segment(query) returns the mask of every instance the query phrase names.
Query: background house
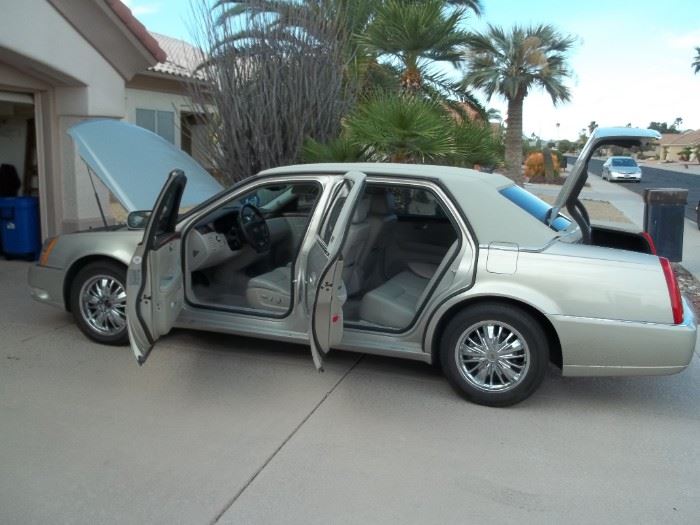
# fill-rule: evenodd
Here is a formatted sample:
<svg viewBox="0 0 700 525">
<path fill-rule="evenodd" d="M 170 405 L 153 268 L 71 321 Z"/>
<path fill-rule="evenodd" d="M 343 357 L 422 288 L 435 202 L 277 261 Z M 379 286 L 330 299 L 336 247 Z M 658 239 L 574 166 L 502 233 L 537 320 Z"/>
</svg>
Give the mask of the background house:
<svg viewBox="0 0 700 525">
<path fill-rule="evenodd" d="M 120 0 L 24 0 L 20 2 L 4 2 L 0 19 L 0 163 L 9 163 L 16 167 L 22 181 L 21 193 L 39 195 L 42 233 L 44 237 L 102 224 L 87 171 L 66 131 L 71 126 L 85 119 L 100 118 L 125 119 L 153 130 L 180 147 L 197 156 L 197 143 L 203 139 L 202 128 L 197 128 L 196 119 L 189 111 L 186 83 L 198 80 L 193 76 L 195 49 L 183 42 L 160 35 L 151 35 Z M 109 192 L 97 182 L 100 198 L 109 212 Z"/>
<path fill-rule="evenodd" d="M 680 153 L 687 148 L 693 150 L 700 145 L 700 130 L 689 130 L 681 133 L 669 134 L 663 134 L 657 149 L 657 154 L 661 160 L 674 161 L 681 161 Z"/>
</svg>

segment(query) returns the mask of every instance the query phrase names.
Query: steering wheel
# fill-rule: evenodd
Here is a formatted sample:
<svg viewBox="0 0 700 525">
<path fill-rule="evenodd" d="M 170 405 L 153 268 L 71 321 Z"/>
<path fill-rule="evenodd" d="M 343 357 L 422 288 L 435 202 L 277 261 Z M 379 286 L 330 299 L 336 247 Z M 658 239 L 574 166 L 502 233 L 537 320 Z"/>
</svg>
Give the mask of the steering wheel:
<svg viewBox="0 0 700 525">
<path fill-rule="evenodd" d="M 247 243 L 258 253 L 266 252 L 270 247 L 270 231 L 263 215 L 258 208 L 251 204 L 244 204 L 241 208 L 238 215 L 238 223 L 242 234 Z"/>
</svg>

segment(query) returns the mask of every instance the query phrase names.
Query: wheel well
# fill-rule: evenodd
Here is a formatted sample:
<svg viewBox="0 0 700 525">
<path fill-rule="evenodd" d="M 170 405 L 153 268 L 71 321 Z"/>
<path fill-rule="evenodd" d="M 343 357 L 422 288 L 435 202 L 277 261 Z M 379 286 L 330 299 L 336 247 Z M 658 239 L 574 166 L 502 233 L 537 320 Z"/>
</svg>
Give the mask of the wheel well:
<svg viewBox="0 0 700 525">
<path fill-rule="evenodd" d="M 494 303 L 503 304 L 520 309 L 528 313 L 538 320 L 547 337 L 549 344 L 550 361 L 561 369 L 563 364 L 563 360 L 560 340 L 554 327 L 544 314 L 530 305 L 514 299 L 508 298 L 489 296 L 484 296 L 463 301 L 452 306 L 442 317 L 439 322 L 433 335 L 432 354 L 432 359 L 433 363 L 439 363 L 440 338 L 445 327 L 458 312 L 466 308 L 472 307 L 478 304 L 489 303 Z"/>
<path fill-rule="evenodd" d="M 126 265 L 121 261 L 112 257 L 101 255 L 92 255 L 79 259 L 73 263 L 66 273 L 63 286 L 63 294 L 64 304 L 67 311 L 71 312 L 70 301 L 70 291 L 74 280 L 79 271 L 88 265 L 97 262 L 105 262 L 114 263 L 123 267 L 126 268 Z"/>
</svg>

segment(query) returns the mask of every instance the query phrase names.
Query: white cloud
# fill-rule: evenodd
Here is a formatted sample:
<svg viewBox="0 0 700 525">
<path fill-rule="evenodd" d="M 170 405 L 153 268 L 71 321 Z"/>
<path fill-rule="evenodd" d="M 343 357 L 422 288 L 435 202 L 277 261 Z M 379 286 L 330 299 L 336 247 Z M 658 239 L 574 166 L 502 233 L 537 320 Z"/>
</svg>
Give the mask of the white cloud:
<svg viewBox="0 0 700 525">
<path fill-rule="evenodd" d="M 669 35 L 666 40 L 666 43 L 669 48 L 678 50 L 685 49 L 691 51 L 696 47 L 700 46 L 700 30 L 694 30 L 678 35 Z"/>
</svg>

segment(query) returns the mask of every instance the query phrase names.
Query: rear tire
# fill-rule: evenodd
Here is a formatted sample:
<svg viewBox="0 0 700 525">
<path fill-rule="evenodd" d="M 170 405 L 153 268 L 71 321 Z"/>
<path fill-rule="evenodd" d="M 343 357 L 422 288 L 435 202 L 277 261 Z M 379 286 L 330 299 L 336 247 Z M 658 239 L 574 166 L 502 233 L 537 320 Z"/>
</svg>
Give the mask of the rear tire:
<svg viewBox="0 0 700 525">
<path fill-rule="evenodd" d="M 441 338 L 440 355 L 443 370 L 451 385 L 467 400 L 486 406 L 501 407 L 513 405 L 529 397 L 540 385 L 547 370 L 549 359 L 549 343 L 544 331 L 536 319 L 520 308 L 499 303 L 485 303 L 460 311 L 447 325 Z"/>
<path fill-rule="evenodd" d="M 78 327 L 90 339 L 101 344 L 112 345 L 128 345 L 128 331 L 126 325 L 126 267 L 115 262 L 101 261 L 87 265 L 78 272 L 73 281 L 70 291 L 70 305 L 73 316 Z"/>
</svg>

